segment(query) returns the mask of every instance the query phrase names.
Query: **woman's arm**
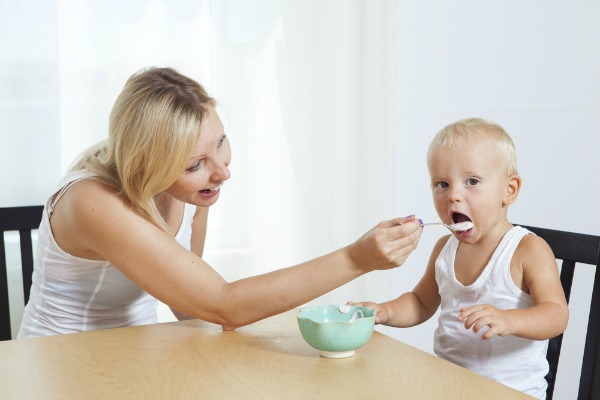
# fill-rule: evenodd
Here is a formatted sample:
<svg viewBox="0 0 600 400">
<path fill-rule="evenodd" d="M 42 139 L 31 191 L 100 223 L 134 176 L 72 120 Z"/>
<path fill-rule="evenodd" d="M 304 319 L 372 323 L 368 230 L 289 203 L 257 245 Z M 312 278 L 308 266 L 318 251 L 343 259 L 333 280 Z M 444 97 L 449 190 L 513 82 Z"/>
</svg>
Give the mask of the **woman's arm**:
<svg viewBox="0 0 600 400">
<path fill-rule="evenodd" d="M 128 203 L 107 187 L 98 182 L 87 180 L 74 185 L 65 194 L 57 207 L 53 228 L 65 231 L 74 242 L 70 245 L 89 258 L 106 259 L 144 290 L 176 310 L 193 317 L 220 324 L 227 331 L 291 309 L 330 291 L 371 270 L 392 268 L 401 265 L 416 246 L 421 234 L 419 223 L 412 218 L 382 222 L 353 244 L 313 260 L 291 267 L 229 283 L 197 255 L 179 246 L 172 237 L 132 210 Z"/>
<path fill-rule="evenodd" d="M 191 251 L 198 256 L 202 258 L 204 250 L 206 236 L 207 230 L 207 224 L 209 208 L 207 207 L 196 207 L 196 211 L 193 219 L 192 226 L 191 247 Z"/>
<path fill-rule="evenodd" d="M 209 208 L 207 207 L 196 207 L 196 211 L 193 219 L 192 226 L 191 247 L 191 251 L 199 257 L 202 258 L 204 249 L 207 229 L 207 224 Z M 171 310 L 177 319 L 180 320 L 193 319 L 193 317 L 183 313 L 171 307 Z"/>
</svg>

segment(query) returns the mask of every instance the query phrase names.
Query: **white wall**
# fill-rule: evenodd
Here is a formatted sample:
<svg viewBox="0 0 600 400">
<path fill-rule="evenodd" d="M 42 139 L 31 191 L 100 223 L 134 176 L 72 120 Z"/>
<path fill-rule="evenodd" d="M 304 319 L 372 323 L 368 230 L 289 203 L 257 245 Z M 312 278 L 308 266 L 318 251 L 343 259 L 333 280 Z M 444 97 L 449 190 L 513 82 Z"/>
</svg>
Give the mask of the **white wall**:
<svg viewBox="0 0 600 400">
<path fill-rule="evenodd" d="M 596 49 L 600 33 L 600 2 L 590 1 L 371 1 L 347 0 L 183 1 L 176 3 L 160 0 L 27 2 L 0 2 L 0 21 L 6 34 L 0 35 L 0 206 L 41 203 L 75 154 L 105 136 L 109 108 L 128 75 L 144 65 L 171 65 L 203 83 L 219 101 L 233 149 L 232 177 L 211 216 L 206 258 L 228 279 L 256 274 L 311 258 L 353 241 L 380 220 L 413 213 L 428 221 L 437 219 L 430 197 L 425 159 L 426 146 L 438 129 L 458 118 L 477 115 L 501 123 L 515 139 L 524 187 L 509 216 L 515 222 L 600 235 L 599 190 L 600 54 Z M 428 227 L 418 248 L 400 270 L 368 274 L 312 303 L 336 303 L 363 299 L 384 300 L 411 289 L 420 277 L 434 241 L 445 232 Z M 586 292 L 590 279 L 585 270 L 576 277 L 571 320 L 565 340 L 562 365 L 572 365 L 581 352 L 581 335 L 586 305 L 579 292 Z M 435 319 L 421 326 L 405 330 L 380 328 L 386 333 L 430 352 Z M 561 371 L 556 398 L 569 399 L 577 383 L 576 368 Z"/>
<path fill-rule="evenodd" d="M 428 178 L 424 155 L 428 144 L 434 133 L 448 122 L 467 116 L 479 116 L 500 122 L 512 136 L 517 146 L 520 173 L 523 179 L 523 190 L 509 214 L 512 222 L 600 235 L 600 213 L 595 209 L 600 200 L 600 161 L 597 155 L 600 149 L 600 54 L 594 44 L 600 36 L 600 2 L 569 2 L 528 1 L 522 2 L 481 1 L 423 2 L 401 2 L 397 9 L 396 83 L 398 110 L 396 121 L 398 162 L 395 188 L 396 200 L 403 210 L 414 210 L 428 219 L 435 219 L 435 212 L 429 197 Z M 580 356 L 583 344 L 593 273 L 591 269 L 577 271 L 571 302 L 571 320 L 565 336 L 555 399 L 572 399 L 578 383 Z M 410 289 L 420 276 L 429 250 L 441 232 L 426 230 L 418 250 L 411 257 L 409 266 L 393 274 L 399 291 Z M 431 320 L 420 327 L 392 332 L 393 336 L 428 350 L 435 321 Z"/>
</svg>

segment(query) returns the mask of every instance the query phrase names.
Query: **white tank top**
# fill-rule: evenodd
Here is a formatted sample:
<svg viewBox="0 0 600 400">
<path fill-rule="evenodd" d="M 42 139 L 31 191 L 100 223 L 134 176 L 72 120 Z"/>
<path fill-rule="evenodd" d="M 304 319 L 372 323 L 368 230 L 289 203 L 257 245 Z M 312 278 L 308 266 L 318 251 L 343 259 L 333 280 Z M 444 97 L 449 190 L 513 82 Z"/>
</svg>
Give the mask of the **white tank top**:
<svg viewBox="0 0 600 400">
<path fill-rule="evenodd" d="M 51 196 L 46 203 L 38 233 L 38 240 L 34 256 L 34 267 L 30 297 L 29 301 L 25 308 L 18 338 L 33 337 L 136 325 L 157 323 L 157 300 L 140 288 L 107 261 L 91 260 L 73 256 L 62 250 L 55 241 L 50 226 L 49 219 L 55 205 L 66 190 L 77 181 L 92 177 L 85 171 L 79 171 L 64 177 L 54 201 Z M 195 206 L 186 204 L 181 226 L 175 238 L 184 248 L 190 249 L 191 229 Z"/>
<path fill-rule="evenodd" d="M 510 262 L 516 248 L 522 238 L 531 232 L 521 227 L 515 226 L 505 234 L 485 269 L 473 284 L 465 286 L 456 279 L 454 271 L 455 256 L 460 242 L 453 236 L 448 240 L 436 261 L 435 274 L 441 300 L 441 311 L 434 337 L 434 352 L 440 357 L 540 399 L 545 399 L 547 383 L 544 377 L 549 370 L 546 355 L 548 341 L 537 341 L 520 338 L 515 336 L 495 337 L 483 341 L 480 336 L 488 329 L 483 329 L 478 333 L 465 329 L 463 323 L 457 319 L 460 308 L 478 304 L 491 304 L 501 309 L 523 309 L 533 306 L 532 297 L 516 286 L 510 275 Z"/>
</svg>

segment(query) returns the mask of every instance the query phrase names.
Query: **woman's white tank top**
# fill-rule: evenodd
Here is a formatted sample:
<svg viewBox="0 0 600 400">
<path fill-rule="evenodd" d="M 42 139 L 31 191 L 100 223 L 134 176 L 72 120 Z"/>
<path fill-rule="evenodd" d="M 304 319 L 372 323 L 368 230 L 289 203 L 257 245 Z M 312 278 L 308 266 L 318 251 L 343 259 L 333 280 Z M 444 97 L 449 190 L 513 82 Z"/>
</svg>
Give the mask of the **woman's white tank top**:
<svg viewBox="0 0 600 400">
<path fill-rule="evenodd" d="M 18 338 L 24 338 L 136 325 L 157 323 L 157 300 L 140 288 L 107 261 L 85 259 L 68 254 L 59 247 L 54 238 L 50 226 L 49 219 L 55 205 L 66 190 L 73 184 L 80 180 L 93 177 L 83 170 L 66 176 L 59 186 L 58 195 L 50 197 L 46 203 L 38 233 L 38 240 L 34 256 L 34 267 L 30 297 L 29 301 L 25 308 Z M 190 249 L 191 229 L 195 206 L 186 204 L 181 226 L 175 238 L 184 248 Z"/>
<path fill-rule="evenodd" d="M 545 398 L 547 384 L 544 378 L 548 371 L 546 353 L 548 341 L 537 341 L 524 339 L 515 336 L 497 337 L 482 341 L 481 336 L 488 329 L 484 329 L 478 333 L 465 329 L 463 323 L 457 319 L 460 308 L 480 304 L 490 304 L 502 309 L 521 309 L 531 307 L 533 303 L 530 295 L 524 292 L 515 285 L 510 274 L 510 263 L 516 248 L 523 237 L 531 232 L 519 226 L 515 226 L 507 232 L 494 252 L 488 264 L 474 283 L 465 287 L 455 276 L 454 263 L 459 241 L 452 235 L 436 260 L 435 274 L 441 300 L 441 310 L 438 322 L 438 327 L 434 335 L 434 352 L 440 357 L 540 399 Z"/>
</svg>

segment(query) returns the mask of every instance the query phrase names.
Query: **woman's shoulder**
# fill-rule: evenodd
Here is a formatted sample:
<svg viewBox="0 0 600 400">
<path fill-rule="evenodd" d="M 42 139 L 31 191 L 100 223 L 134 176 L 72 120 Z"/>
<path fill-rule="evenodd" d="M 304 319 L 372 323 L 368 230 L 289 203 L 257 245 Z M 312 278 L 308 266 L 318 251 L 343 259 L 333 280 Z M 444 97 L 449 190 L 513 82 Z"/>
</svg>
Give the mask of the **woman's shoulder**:
<svg viewBox="0 0 600 400">
<path fill-rule="evenodd" d="M 62 196 L 61 201 L 65 200 L 73 205 L 108 204 L 114 202 L 123 203 L 124 199 L 117 189 L 97 179 L 90 177 L 72 183 Z"/>
<path fill-rule="evenodd" d="M 95 178 L 85 178 L 70 184 L 67 190 L 62 193 L 60 198 L 56 200 L 54 207 L 54 214 L 78 224 L 85 221 L 90 218 L 99 219 L 110 217 L 113 218 L 124 212 L 131 212 L 131 205 L 117 189 Z"/>
<path fill-rule="evenodd" d="M 91 245 L 94 239 L 102 235 L 103 227 L 109 225 L 111 221 L 125 219 L 117 213 L 125 208 L 122 200 L 115 189 L 106 184 L 90 177 L 68 182 L 52 200 L 53 204 L 50 220 L 50 225 L 56 242 L 63 251 L 75 256 L 87 259 L 103 259 Z"/>
</svg>

